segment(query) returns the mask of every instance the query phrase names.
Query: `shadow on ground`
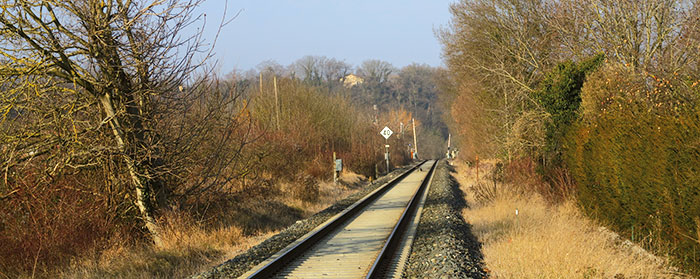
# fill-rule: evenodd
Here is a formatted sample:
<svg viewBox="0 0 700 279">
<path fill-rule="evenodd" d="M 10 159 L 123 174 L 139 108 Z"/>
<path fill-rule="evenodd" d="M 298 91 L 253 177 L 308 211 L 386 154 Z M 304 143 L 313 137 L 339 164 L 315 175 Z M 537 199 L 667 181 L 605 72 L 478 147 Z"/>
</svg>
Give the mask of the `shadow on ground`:
<svg viewBox="0 0 700 279">
<path fill-rule="evenodd" d="M 421 218 L 411 255 L 404 277 L 411 278 L 485 278 L 489 275 L 484 271 L 481 245 L 472 232 L 472 227 L 463 218 L 461 212 L 469 206 L 460 187 L 460 185 L 451 174 L 456 172 L 453 168 L 442 161 L 437 169 Z"/>
</svg>

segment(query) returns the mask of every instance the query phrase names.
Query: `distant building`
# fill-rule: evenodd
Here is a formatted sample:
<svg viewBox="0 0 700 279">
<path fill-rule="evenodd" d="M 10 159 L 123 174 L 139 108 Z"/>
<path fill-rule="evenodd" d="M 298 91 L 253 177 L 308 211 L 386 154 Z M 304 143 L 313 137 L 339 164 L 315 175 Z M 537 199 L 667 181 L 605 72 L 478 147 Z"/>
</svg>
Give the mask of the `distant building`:
<svg viewBox="0 0 700 279">
<path fill-rule="evenodd" d="M 350 88 L 359 84 L 362 84 L 364 81 L 364 79 L 360 77 L 353 74 L 349 74 L 343 78 L 343 83 L 344 87 L 349 88 Z"/>
</svg>

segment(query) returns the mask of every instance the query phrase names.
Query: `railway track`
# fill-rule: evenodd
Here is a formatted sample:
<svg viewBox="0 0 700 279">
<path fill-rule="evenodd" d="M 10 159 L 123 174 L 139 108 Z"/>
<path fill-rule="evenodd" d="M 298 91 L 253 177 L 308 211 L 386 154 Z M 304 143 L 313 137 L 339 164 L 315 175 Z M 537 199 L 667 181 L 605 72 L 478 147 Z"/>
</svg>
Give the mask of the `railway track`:
<svg viewBox="0 0 700 279">
<path fill-rule="evenodd" d="M 410 247 L 420 215 L 420 208 L 424 201 L 437 161 L 425 161 L 404 173 L 376 190 L 261 263 L 239 278 L 400 278 L 403 268 L 410 252 Z"/>
</svg>

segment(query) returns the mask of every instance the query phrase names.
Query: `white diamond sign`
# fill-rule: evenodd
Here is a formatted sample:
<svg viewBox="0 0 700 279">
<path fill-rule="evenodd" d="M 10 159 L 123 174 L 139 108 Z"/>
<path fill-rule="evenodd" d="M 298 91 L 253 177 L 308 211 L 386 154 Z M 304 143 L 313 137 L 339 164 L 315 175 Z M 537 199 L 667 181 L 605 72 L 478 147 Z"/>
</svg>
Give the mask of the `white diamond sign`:
<svg viewBox="0 0 700 279">
<path fill-rule="evenodd" d="M 379 133 L 384 137 L 386 138 L 384 139 L 388 139 L 393 133 L 393 131 L 387 127 L 385 126 L 383 130 Z"/>
</svg>

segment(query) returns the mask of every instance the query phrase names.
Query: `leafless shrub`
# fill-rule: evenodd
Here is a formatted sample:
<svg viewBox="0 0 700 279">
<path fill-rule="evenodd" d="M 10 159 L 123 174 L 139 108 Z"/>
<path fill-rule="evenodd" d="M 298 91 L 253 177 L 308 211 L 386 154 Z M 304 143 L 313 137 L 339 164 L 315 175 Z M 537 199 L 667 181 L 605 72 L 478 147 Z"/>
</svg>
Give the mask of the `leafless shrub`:
<svg viewBox="0 0 700 279">
<path fill-rule="evenodd" d="M 474 196 L 477 202 L 485 204 L 493 201 L 500 196 L 499 188 L 496 181 L 490 180 L 485 179 L 474 183 L 469 189 L 474 193 Z"/>
</svg>

